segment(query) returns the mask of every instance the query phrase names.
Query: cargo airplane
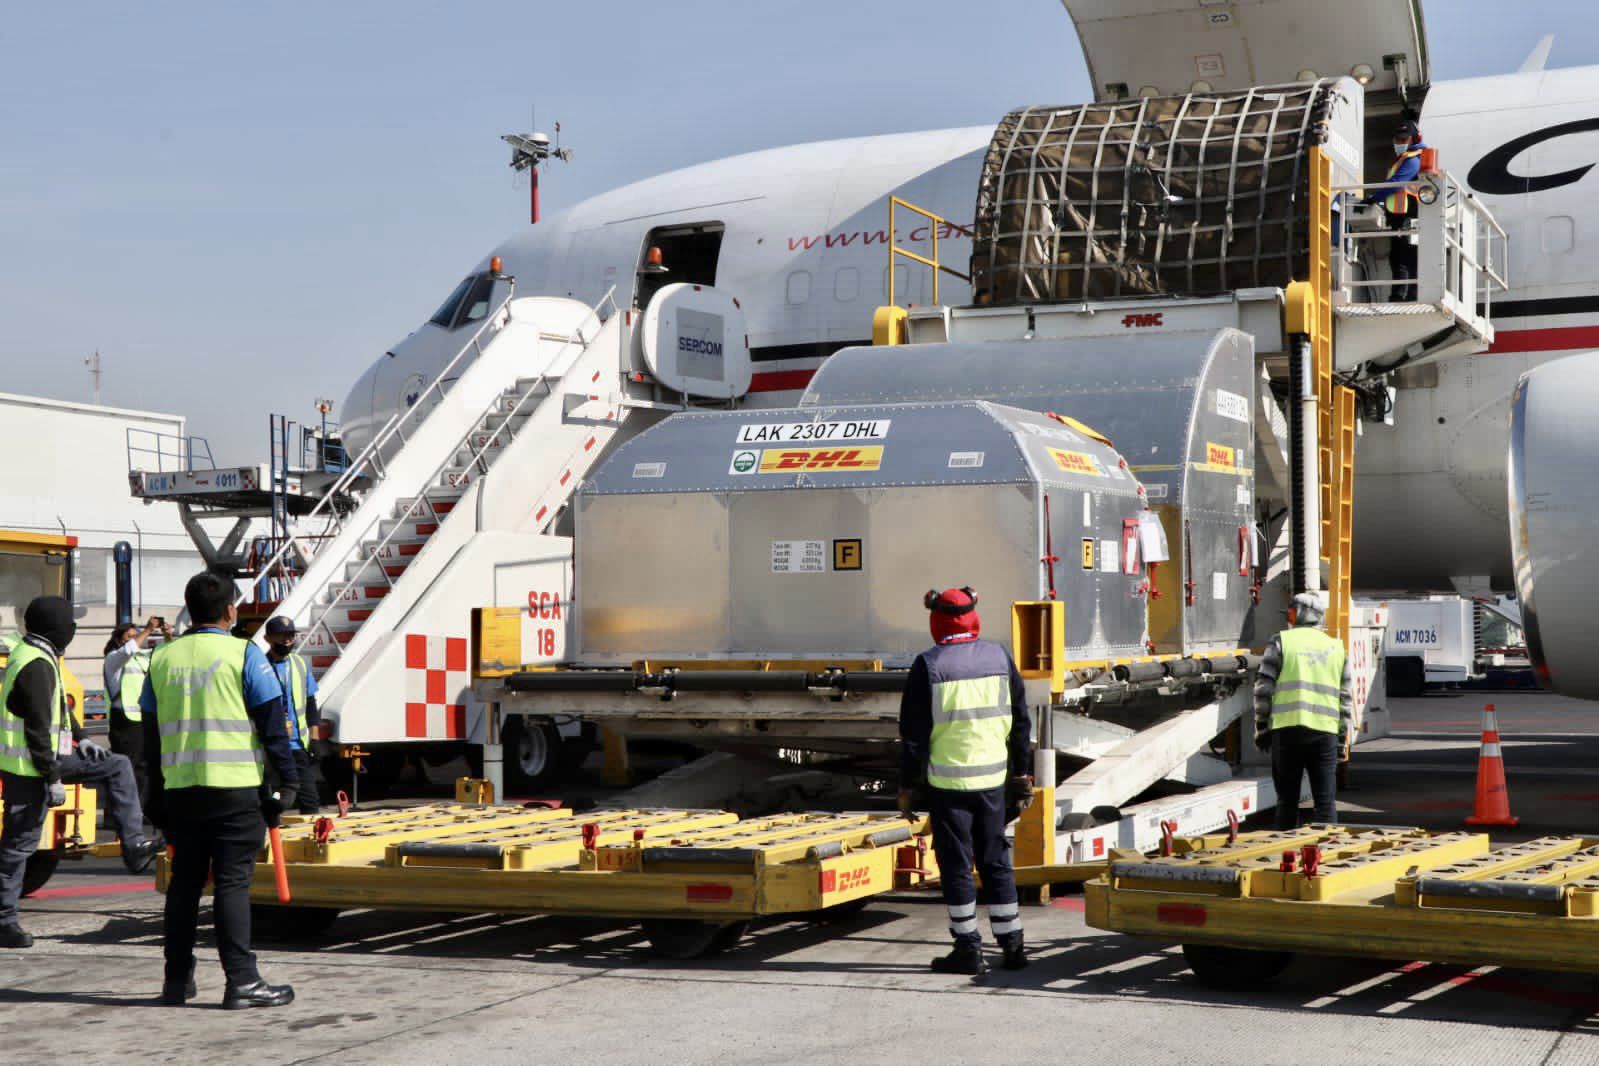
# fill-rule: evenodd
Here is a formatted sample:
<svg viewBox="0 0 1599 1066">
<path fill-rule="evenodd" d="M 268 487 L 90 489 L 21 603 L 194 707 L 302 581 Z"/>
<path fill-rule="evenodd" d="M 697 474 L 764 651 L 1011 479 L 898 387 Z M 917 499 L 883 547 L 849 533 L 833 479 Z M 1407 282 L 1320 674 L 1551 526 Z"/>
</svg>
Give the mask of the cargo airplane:
<svg viewBox="0 0 1599 1066">
<path fill-rule="evenodd" d="M 1599 289 L 1599 242 L 1588 229 L 1599 155 L 1599 67 L 1543 70 L 1547 40 L 1516 73 L 1430 82 L 1420 7 L 1405 0 L 1355 0 L 1338 6 L 1295 0 L 1223 3 L 1157 0 L 1123 16 L 1114 0 L 1063 0 L 1079 31 L 1097 97 L 1220 91 L 1348 74 L 1367 86 L 1367 181 L 1382 180 L 1393 125 L 1408 111 L 1446 168 L 1487 205 L 1508 233 L 1510 291 L 1492 305 L 1496 339 L 1486 351 L 1406 368 L 1387 378 L 1396 389 L 1393 425 L 1367 424 L 1357 447 L 1355 583 L 1361 590 L 1510 590 L 1517 577 L 1534 656 L 1552 687 L 1599 698 L 1599 658 L 1580 649 L 1599 591 L 1593 524 L 1599 513 L 1599 482 L 1590 471 L 1599 443 Z M 346 445 L 358 450 L 390 415 L 410 404 L 506 291 L 488 268 L 496 255 L 522 295 L 559 295 L 595 304 L 613 287 L 620 306 L 642 306 L 661 279 L 714 286 L 741 301 L 756 370 L 744 405 L 791 406 L 832 351 L 869 342 L 873 309 L 887 302 L 888 240 L 924 255 L 965 267 L 980 165 L 994 128 L 985 126 L 814 143 L 751 153 L 682 169 L 593 197 L 518 233 L 487 254 L 430 318 L 363 372 L 342 408 Z M 900 303 L 931 303 L 931 277 L 900 264 L 895 281 Z M 890 195 L 912 201 L 951 222 L 887 224 Z M 1572 353 L 1588 353 L 1557 382 L 1521 375 Z M 1517 476 L 1507 463 L 1512 393 L 1516 393 Z M 969 291 L 946 278 L 940 301 L 959 305 Z M 1508 529 L 1517 515 L 1515 565 Z"/>
</svg>

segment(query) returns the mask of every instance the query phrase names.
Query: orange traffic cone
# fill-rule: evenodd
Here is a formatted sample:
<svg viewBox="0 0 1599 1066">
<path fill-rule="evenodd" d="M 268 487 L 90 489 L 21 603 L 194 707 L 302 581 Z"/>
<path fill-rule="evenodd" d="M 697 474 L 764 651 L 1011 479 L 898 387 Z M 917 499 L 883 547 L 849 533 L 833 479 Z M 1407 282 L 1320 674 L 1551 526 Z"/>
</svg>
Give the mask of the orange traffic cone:
<svg viewBox="0 0 1599 1066">
<path fill-rule="evenodd" d="M 1474 826 L 1516 826 L 1520 820 L 1510 813 L 1506 780 L 1494 704 L 1486 704 L 1484 711 L 1482 736 L 1473 815 L 1466 820 L 1466 824 Z"/>
</svg>

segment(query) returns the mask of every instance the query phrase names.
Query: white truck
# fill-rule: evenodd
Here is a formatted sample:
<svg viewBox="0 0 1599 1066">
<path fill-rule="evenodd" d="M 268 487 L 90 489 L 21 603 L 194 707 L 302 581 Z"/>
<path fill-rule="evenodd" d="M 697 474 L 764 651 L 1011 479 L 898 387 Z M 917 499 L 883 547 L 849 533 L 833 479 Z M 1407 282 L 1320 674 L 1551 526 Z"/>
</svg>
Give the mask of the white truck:
<svg viewBox="0 0 1599 1066">
<path fill-rule="evenodd" d="M 1525 644 L 1519 621 L 1518 605 L 1513 601 L 1492 601 L 1454 596 L 1432 596 L 1381 601 L 1389 616 L 1384 648 L 1389 695 L 1402 697 L 1418 695 L 1428 686 L 1452 686 L 1483 680 L 1491 670 L 1527 667 Z"/>
</svg>

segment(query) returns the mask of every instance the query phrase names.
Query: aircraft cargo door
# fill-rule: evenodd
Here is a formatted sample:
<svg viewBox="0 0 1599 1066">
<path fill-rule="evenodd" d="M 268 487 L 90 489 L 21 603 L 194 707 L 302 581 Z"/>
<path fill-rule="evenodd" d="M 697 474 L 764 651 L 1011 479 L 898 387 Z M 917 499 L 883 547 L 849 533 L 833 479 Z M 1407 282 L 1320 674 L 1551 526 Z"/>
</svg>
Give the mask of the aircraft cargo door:
<svg viewBox="0 0 1599 1066">
<path fill-rule="evenodd" d="M 715 285 L 720 253 L 725 227 L 720 221 L 656 227 L 647 234 L 641 251 L 635 303 L 640 310 L 646 309 L 655 293 L 668 284 L 689 284 L 710 287 Z"/>
<path fill-rule="evenodd" d="M 1430 74 L 1420 0 L 1233 0 L 1061 0 L 1073 19 L 1082 44 L 1095 96 L 1098 100 L 1230 90 L 1348 76 L 1374 90 L 1395 90 L 1402 75 L 1407 90 L 1426 86 Z"/>
</svg>

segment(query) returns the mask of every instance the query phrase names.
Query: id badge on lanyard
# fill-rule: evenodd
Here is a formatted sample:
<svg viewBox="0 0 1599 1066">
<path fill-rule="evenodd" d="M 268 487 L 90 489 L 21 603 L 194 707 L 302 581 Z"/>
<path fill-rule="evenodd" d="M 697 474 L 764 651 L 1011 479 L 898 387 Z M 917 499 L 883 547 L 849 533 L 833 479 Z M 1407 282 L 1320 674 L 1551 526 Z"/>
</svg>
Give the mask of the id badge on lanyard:
<svg viewBox="0 0 1599 1066">
<path fill-rule="evenodd" d="M 61 713 L 58 722 L 58 731 L 57 754 L 62 757 L 73 753 L 73 740 L 70 715 L 66 708 L 65 697 L 60 697 L 58 704 Z"/>
</svg>

